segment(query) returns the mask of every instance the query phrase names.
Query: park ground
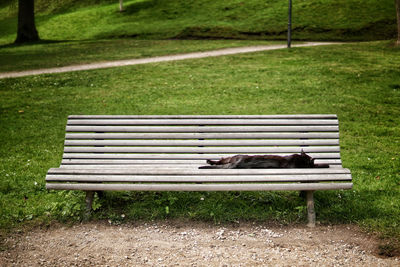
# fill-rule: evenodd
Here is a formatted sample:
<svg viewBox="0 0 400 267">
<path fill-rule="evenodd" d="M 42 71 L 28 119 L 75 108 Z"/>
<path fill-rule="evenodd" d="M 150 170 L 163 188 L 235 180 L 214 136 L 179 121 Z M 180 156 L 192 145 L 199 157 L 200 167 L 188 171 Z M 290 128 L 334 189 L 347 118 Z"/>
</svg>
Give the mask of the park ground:
<svg viewBox="0 0 400 267">
<path fill-rule="evenodd" d="M 318 226 L 313 229 L 298 225 L 284 226 L 253 223 L 238 223 L 219 225 L 189 221 L 168 221 L 138 222 L 120 225 L 114 225 L 106 221 L 77 224 L 70 226 L 57 224 L 47 228 L 40 228 L 12 236 L 7 239 L 8 250 L 0 252 L 0 266 L 7 266 L 399 266 L 400 258 L 385 256 L 378 248 L 379 241 L 375 235 L 362 232 L 355 225 L 344 225 Z"/>
</svg>

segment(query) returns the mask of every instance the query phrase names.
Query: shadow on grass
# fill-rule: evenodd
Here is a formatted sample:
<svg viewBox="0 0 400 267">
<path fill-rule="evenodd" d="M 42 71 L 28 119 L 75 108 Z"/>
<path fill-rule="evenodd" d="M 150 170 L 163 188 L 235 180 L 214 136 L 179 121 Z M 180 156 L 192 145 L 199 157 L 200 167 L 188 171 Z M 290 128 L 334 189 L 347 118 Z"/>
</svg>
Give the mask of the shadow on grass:
<svg viewBox="0 0 400 267">
<path fill-rule="evenodd" d="M 209 221 L 228 222 L 239 220 L 274 220 L 285 223 L 306 222 L 306 204 L 304 199 L 299 196 L 298 192 L 271 192 L 264 192 L 130 192 L 107 192 L 100 201 L 101 205 L 98 215 L 102 217 L 108 214 L 126 214 L 129 219 L 163 219 L 168 217 L 197 219 Z M 382 203 L 396 196 L 400 197 L 400 192 L 380 190 L 357 191 L 353 190 L 338 190 L 334 191 L 317 191 L 315 195 L 317 219 L 323 223 L 359 223 L 368 227 L 379 217 L 379 226 L 386 235 L 395 234 L 400 226 L 393 224 L 392 216 L 400 216 L 397 205 L 387 206 Z"/>
<path fill-rule="evenodd" d="M 157 1 L 152 0 L 149 0 L 145 1 L 137 2 L 130 4 L 126 5 L 124 8 L 124 13 L 128 15 L 131 15 L 140 12 L 141 10 L 153 8 L 157 3 Z"/>
<path fill-rule="evenodd" d="M 216 223 L 222 223 L 253 220 L 258 221 L 277 221 L 284 224 L 295 222 L 302 222 L 306 220 L 305 207 L 305 201 L 299 196 L 298 192 L 271 192 L 268 191 L 264 192 L 122 192 L 107 192 L 103 198 L 99 200 L 101 207 L 95 216 L 104 220 L 113 213 L 115 218 L 122 214 L 129 220 L 148 220 L 172 218 L 182 218 L 205 221 L 212 221 Z"/>
<path fill-rule="evenodd" d="M 74 42 L 74 40 L 50 40 L 42 39 L 38 41 L 37 41 L 21 43 L 12 43 L 0 45 L 0 49 L 3 48 L 10 48 L 15 47 L 30 46 L 46 44 L 63 43 Z"/>
<path fill-rule="evenodd" d="M 384 190 L 367 190 L 363 191 L 347 190 L 345 191 L 336 191 L 316 192 L 316 210 L 322 220 L 323 221 L 337 223 L 360 223 L 367 226 L 373 222 L 377 223 L 379 220 L 379 225 L 375 225 L 387 234 L 394 234 L 399 231 L 400 226 L 390 218 L 396 217 L 400 217 L 399 204 L 392 203 L 392 205 L 386 205 L 392 199 L 400 199 L 400 192 Z"/>
</svg>

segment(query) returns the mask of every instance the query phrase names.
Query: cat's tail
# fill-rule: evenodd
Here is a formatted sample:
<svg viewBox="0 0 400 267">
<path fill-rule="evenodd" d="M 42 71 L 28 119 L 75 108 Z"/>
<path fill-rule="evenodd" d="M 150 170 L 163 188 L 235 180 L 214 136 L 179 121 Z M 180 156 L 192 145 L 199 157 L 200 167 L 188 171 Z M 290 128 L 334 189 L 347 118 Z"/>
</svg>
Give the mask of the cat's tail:
<svg viewBox="0 0 400 267">
<path fill-rule="evenodd" d="M 218 161 L 214 161 L 209 159 L 208 158 L 206 162 L 211 165 L 217 165 Z"/>
<path fill-rule="evenodd" d="M 214 161 L 209 159 L 208 158 L 206 162 L 211 165 L 204 166 L 200 166 L 199 169 L 216 169 L 220 168 L 218 164 L 217 166 L 218 161 Z"/>
<path fill-rule="evenodd" d="M 222 168 L 218 165 L 208 165 L 204 166 L 201 166 L 197 169 L 218 169 Z"/>
</svg>

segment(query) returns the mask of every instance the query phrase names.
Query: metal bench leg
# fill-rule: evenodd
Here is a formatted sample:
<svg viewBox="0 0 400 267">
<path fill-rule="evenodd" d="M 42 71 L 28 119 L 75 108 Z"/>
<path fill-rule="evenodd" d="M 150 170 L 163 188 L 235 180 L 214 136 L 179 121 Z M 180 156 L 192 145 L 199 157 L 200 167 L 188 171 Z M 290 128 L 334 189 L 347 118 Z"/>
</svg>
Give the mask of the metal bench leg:
<svg viewBox="0 0 400 267">
<path fill-rule="evenodd" d="M 96 191 L 98 198 L 101 199 L 104 197 L 104 193 L 106 192 L 103 191 Z"/>
<path fill-rule="evenodd" d="M 307 201 L 307 208 L 308 218 L 308 222 L 307 226 L 310 227 L 315 227 L 315 222 L 316 218 L 314 206 L 314 199 L 313 195 L 314 191 L 307 191 L 306 195 Z"/>
<path fill-rule="evenodd" d="M 88 219 L 90 216 L 92 208 L 92 205 L 94 197 L 94 191 L 86 191 L 86 196 L 85 200 L 86 206 L 86 210 L 85 219 Z"/>
</svg>

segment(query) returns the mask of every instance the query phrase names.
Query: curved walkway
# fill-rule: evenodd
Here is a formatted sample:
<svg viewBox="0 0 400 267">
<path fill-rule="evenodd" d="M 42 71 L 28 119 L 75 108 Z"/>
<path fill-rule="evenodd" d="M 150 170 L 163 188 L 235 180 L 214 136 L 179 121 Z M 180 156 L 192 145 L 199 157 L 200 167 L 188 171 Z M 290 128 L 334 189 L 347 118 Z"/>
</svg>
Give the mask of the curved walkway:
<svg viewBox="0 0 400 267">
<path fill-rule="evenodd" d="M 161 56 L 155 57 L 123 60 L 104 62 L 86 64 L 52 68 L 39 69 L 35 70 L 19 71 L 0 73 L 0 79 L 7 78 L 23 77 L 32 75 L 47 74 L 68 72 L 116 67 L 134 65 L 151 63 L 173 61 L 191 59 L 220 56 L 244 53 L 256 52 L 270 50 L 282 49 L 287 47 L 287 45 L 268 45 L 264 46 L 254 46 L 222 49 L 202 52 L 197 52 L 182 54 Z M 305 47 L 338 44 L 340 43 L 324 42 L 307 42 L 307 43 L 291 45 L 294 47 Z"/>
</svg>

